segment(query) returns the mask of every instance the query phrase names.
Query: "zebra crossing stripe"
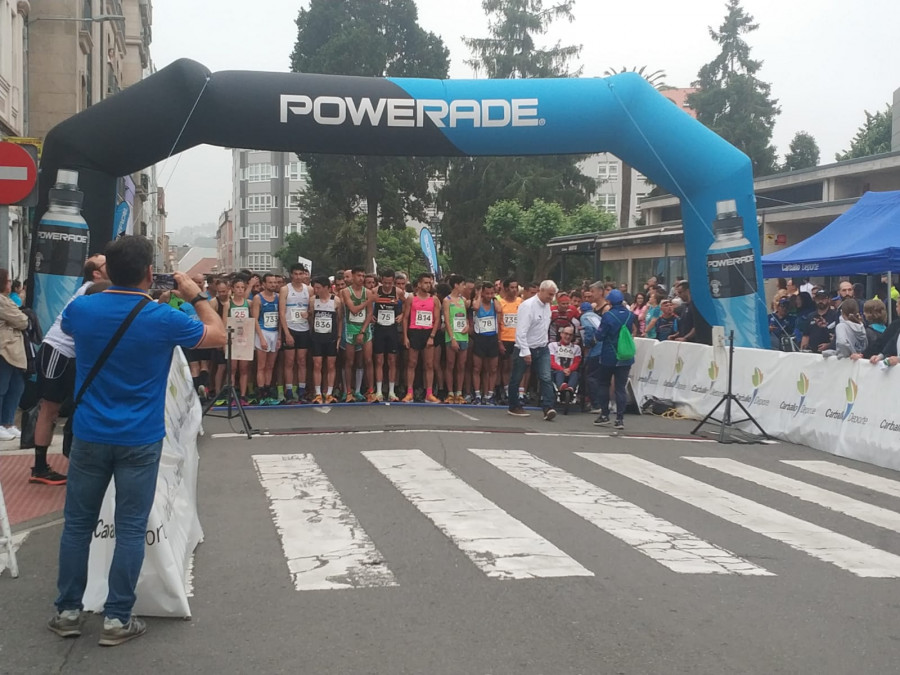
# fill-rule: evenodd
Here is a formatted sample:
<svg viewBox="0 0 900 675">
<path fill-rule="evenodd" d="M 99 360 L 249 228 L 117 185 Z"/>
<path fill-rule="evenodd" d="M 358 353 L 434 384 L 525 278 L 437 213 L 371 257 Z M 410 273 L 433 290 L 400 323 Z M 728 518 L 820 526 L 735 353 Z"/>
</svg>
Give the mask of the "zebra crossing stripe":
<svg viewBox="0 0 900 675">
<path fill-rule="evenodd" d="M 688 460 L 719 471 L 824 507 L 874 525 L 895 531 L 900 533 L 900 514 L 894 511 L 860 501 L 853 498 L 762 469 L 750 466 L 728 458 L 710 457 L 683 457 Z"/>
<path fill-rule="evenodd" d="M 272 513 L 296 591 L 396 586 L 396 580 L 385 564 L 382 557 L 351 511 L 344 505 L 337 491 L 310 454 L 292 455 L 254 455 L 253 460 L 261 483 L 269 499 Z"/>
<path fill-rule="evenodd" d="M 699 538 L 692 533 L 659 517 L 525 451 L 507 450 L 469 449 L 476 455 L 506 473 L 675 572 L 695 574 L 725 574 L 775 576 L 770 572 Z"/>
<path fill-rule="evenodd" d="M 900 482 L 829 462 L 814 460 L 781 460 L 783 463 L 830 478 L 869 489 L 876 492 L 895 497 L 900 497 Z"/>
<path fill-rule="evenodd" d="M 900 557 L 755 502 L 727 492 L 634 456 L 617 454 L 576 453 L 578 456 L 728 521 L 775 540 L 862 577 L 900 578 Z"/>
<path fill-rule="evenodd" d="M 501 579 L 520 579 L 545 577 L 593 576 L 593 574 L 554 545 L 511 516 L 440 464 L 418 450 L 402 450 L 363 451 L 363 455 L 424 515 L 428 518 L 489 577 Z"/>
</svg>

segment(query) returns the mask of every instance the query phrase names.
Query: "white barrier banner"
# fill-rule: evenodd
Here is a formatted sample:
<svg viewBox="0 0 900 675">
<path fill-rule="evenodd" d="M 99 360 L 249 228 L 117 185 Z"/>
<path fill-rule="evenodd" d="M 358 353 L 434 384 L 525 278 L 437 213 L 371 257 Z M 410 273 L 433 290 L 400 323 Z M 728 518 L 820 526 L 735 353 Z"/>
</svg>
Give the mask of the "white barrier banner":
<svg viewBox="0 0 900 675">
<path fill-rule="evenodd" d="M 194 391 L 189 367 L 181 350 L 175 349 L 167 385 L 165 408 L 166 437 L 163 442 L 155 499 L 149 518 L 145 539 L 145 559 L 136 590 L 135 613 L 139 615 L 189 617 L 188 586 L 189 562 L 194 550 L 203 537 L 197 510 L 197 486 L 198 464 L 197 438 L 200 432 L 202 412 L 198 397 Z M 115 546 L 114 510 L 115 487 L 113 482 L 106 493 L 91 546 L 87 586 L 83 601 L 86 609 L 95 613 L 103 610 L 108 590 L 107 578 Z"/>
<path fill-rule="evenodd" d="M 733 367 L 733 392 L 770 436 L 900 471 L 900 408 L 895 404 L 900 395 L 900 367 L 888 368 L 863 361 L 840 360 L 807 353 L 792 353 L 736 348 Z M 695 418 L 702 418 L 718 403 L 727 390 L 728 356 L 725 348 L 667 341 L 660 343 L 641 339 L 638 343 L 638 360 L 644 366 L 633 375 L 633 383 L 639 403 L 649 396 L 674 400 L 683 414 Z M 746 417 L 737 406 L 732 406 L 732 419 Z M 753 430 L 748 423 L 741 428 Z M 722 407 L 715 415 L 721 417 Z"/>
</svg>

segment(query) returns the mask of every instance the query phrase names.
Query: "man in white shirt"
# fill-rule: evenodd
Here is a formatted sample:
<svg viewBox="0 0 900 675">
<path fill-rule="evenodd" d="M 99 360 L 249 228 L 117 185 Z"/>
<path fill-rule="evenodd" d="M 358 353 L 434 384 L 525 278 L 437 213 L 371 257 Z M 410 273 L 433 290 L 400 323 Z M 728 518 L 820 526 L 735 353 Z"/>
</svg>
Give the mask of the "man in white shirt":
<svg viewBox="0 0 900 675">
<path fill-rule="evenodd" d="M 556 417 L 556 411 L 552 408 L 556 398 L 551 378 L 550 355 L 548 347 L 548 333 L 551 320 L 551 303 L 558 290 L 557 286 L 552 280 L 546 280 L 541 283 L 537 294 L 522 302 L 519 307 L 513 356 L 513 366 L 508 386 L 509 414 L 522 417 L 529 415 L 521 406 L 518 389 L 519 385 L 526 370 L 534 364 L 540 383 L 541 402 L 545 420 L 550 421 Z"/>
</svg>

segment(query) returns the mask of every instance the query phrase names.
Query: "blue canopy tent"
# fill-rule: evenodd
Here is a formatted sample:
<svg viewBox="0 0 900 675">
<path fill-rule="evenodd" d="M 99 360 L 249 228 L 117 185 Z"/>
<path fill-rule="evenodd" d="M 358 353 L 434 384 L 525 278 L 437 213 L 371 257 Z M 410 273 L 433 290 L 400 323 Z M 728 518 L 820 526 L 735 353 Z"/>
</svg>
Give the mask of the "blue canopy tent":
<svg viewBox="0 0 900 675">
<path fill-rule="evenodd" d="M 821 276 L 859 274 L 879 274 L 900 270 L 900 191 L 886 192 L 866 192 L 856 204 L 815 235 L 783 250 L 762 257 L 764 277 Z"/>
<path fill-rule="evenodd" d="M 762 257 L 763 275 L 768 278 L 793 276 L 868 274 L 887 274 L 888 292 L 890 297 L 891 272 L 900 270 L 900 191 L 866 192 L 857 203 L 818 233 L 795 245 Z M 889 321 L 892 313 L 892 302 L 886 302 Z"/>
</svg>

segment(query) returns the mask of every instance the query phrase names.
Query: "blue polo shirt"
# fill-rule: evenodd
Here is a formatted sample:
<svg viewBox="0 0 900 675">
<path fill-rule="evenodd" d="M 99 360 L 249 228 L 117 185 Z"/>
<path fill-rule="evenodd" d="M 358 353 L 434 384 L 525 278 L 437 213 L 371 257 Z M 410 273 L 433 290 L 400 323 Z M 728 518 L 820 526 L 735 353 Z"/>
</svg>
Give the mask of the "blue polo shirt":
<svg viewBox="0 0 900 675">
<path fill-rule="evenodd" d="M 166 387 L 173 351 L 176 346 L 194 348 L 204 336 L 205 325 L 169 306 L 151 302 L 139 313 L 89 387 L 77 409 L 73 425 L 74 435 L 85 441 L 106 444 L 133 446 L 155 443 L 165 437 L 164 418 Z M 122 322 L 145 294 L 141 290 L 114 286 L 105 292 L 76 298 L 63 311 L 61 329 L 74 338 L 76 357 L 76 394 L 96 361 Z"/>
</svg>

